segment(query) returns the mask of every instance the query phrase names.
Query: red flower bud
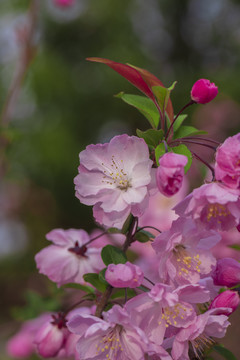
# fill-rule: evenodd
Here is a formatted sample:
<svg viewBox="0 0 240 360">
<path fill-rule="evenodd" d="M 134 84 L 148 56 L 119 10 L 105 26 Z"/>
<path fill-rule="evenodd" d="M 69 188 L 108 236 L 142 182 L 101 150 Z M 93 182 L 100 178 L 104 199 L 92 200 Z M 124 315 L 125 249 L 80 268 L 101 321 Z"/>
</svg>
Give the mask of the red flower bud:
<svg viewBox="0 0 240 360">
<path fill-rule="evenodd" d="M 235 286 L 239 284 L 240 284 L 240 263 L 237 261 L 231 258 L 218 259 L 216 268 L 212 276 L 214 281 L 214 284 L 217 285 L 231 287 Z"/>
<path fill-rule="evenodd" d="M 235 311 L 237 308 L 239 304 L 240 300 L 238 293 L 235 291 L 230 290 L 226 290 L 218 295 L 212 302 L 209 308 L 209 309 L 222 308 L 230 308 L 231 310 L 231 312 L 224 312 L 224 309 L 222 313 L 227 315 Z"/>
<path fill-rule="evenodd" d="M 195 82 L 192 88 L 191 93 L 191 99 L 197 103 L 203 104 L 207 103 L 211 101 L 217 96 L 218 92 L 218 88 L 214 83 L 210 83 L 210 81 L 206 79 L 199 79 L 199 80 Z"/>
</svg>

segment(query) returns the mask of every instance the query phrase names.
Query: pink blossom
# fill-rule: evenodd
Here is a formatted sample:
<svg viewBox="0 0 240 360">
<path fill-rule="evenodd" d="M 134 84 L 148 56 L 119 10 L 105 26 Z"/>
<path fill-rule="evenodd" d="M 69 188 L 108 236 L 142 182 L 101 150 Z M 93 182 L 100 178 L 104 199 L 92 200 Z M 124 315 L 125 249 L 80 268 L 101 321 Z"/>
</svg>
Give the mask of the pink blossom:
<svg viewBox="0 0 240 360">
<path fill-rule="evenodd" d="M 209 83 L 211 82 L 207 79 L 198 79 L 194 84 L 191 90 L 191 99 L 197 103 L 203 104 L 207 103 L 211 101 L 217 96 L 218 92 L 218 87 L 213 83 Z"/>
<path fill-rule="evenodd" d="M 46 313 L 42 315 L 35 319 L 29 320 L 24 323 L 17 334 L 12 337 L 7 343 L 6 350 L 9 356 L 19 359 L 26 358 L 30 356 L 35 350 L 34 339 L 35 335 L 40 327 L 47 321 L 51 320 L 51 315 Z"/>
<path fill-rule="evenodd" d="M 113 138 L 110 143 L 93 145 L 89 145 L 85 150 L 80 153 L 80 165 L 78 169 L 79 173 L 74 179 L 76 195 L 83 204 L 90 205 L 94 205 L 93 212 L 96 221 L 104 225 L 121 228 L 128 215 L 131 213 L 135 216 L 139 216 L 143 214 L 148 202 L 150 187 L 152 187 L 152 162 L 149 158 L 149 153 L 148 148 L 144 140 L 134 136 L 120 135 Z"/>
<path fill-rule="evenodd" d="M 189 347 L 189 342 L 191 343 L 196 357 L 199 358 L 203 354 L 205 347 L 211 347 L 214 343 L 211 337 L 221 338 L 224 337 L 227 328 L 230 324 L 226 315 L 219 315 L 218 309 L 213 309 L 208 311 L 201 315 L 197 316 L 191 324 L 186 328 L 179 331 L 174 340 L 173 345 L 172 352 L 172 356 L 173 360 L 190 360 L 188 353 Z"/>
<path fill-rule="evenodd" d="M 240 189 L 240 133 L 232 137 L 227 138 L 222 145 L 218 147 L 216 154 L 216 158 L 215 173 L 216 179 L 221 181 L 229 187 L 231 188 Z"/>
<path fill-rule="evenodd" d="M 40 273 L 45 275 L 60 286 L 64 284 L 72 282 L 77 283 L 84 283 L 83 274 L 91 272 L 98 271 L 104 267 L 100 255 L 101 250 L 91 246 L 93 244 L 85 245 L 90 240 L 88 234 L 83 230 L 68 229 L 70 230 L 54 229 L 46 235 L 47 239 L 53 242 L 53 244 L 43 249 L 35 256 L 35 260 Z"/>
<path fill-rule="evenodd" d="M 163 194 L 168 197 L 175 195 L 178 192 L 182 185 L 184 173 L 184 166 L 187 164 L 188 160 L 186 156 L 169 152 L 163 155 L 159 160 L 159 166 L 156 173 L 156 180 L 159 191 Z"/>
<path fill-rule="evenodd" d="M 167 328 L 171 327 L 176 328 L 188 327 L 190 323 L 194 320 L 196 314 L 193 307 L 190 303 L 201 303 L 209 300 L 209 293 L 202 287 L 196 284 L 194 285 L 185 285 L 176 289 L 171 286 L 158 283 L 152 288 L 150 292 L 138 295 L 128 301 L 125 305 L 126 310 L 130 313 L 132 322 L 143 330 L 150 341 L 158 345 L 162 344 L 164 337 Z"/>
<path fill-rule="evenodd" d="M 54 1 L 57 6 L 64 7 L 69 7 L 73 5 L 75 1 L 76 0 L 54 0 Z"/>
<path fill-rule="evenodd" d="M 53 321 L 48 321 L 42 325 L 35 336 L 35 342 L 38 352 L 41 356 L 45 358 L 57 356 L 60 351 L 63 347 L 69 333 L 66 327 L 66 321 L 65 316 L 60 313 L 57 315 L 53 315 Z"/>
<path fill-rule="evenodd" d="M 176 284 L 182 285 L 189 283 L 197 283 L 201 277 L 204 277 L 211 273 L 215 266 L 216 260 L 208 250 L 217 244 L 221 237 L 217 232 L 213 231 L 199 230 L 196 225 L 191 219 L 181 218 L 173 222 L 171 229 L 162 233 L 157 236 L 152 244 L 153 247 L 159 256 L 159 275 L 162 281 L 168 281 L 170 280 Z"/>
<path fill-rule="evenodd" d="M 220 313 L 228 315 L 229 314 L 230 314 L 236 310 L 239 304 L 240 300 L 238 293 L 235 291 L 230 290 L 226 290 L 218 295 L 212 302 L 210 305 L 209 309 L 222 308 L 228 308 L 228 310 L 231 309 L 231 311 L 224 311 L 224 310 Z"/>
<path fill-rule="evenodd" d="M 216 268 L 212 276 L 214 280 L 214 284 L 223 286 L 232 287 L 236 285 L 240 284 L 240 263 L 237 261 L 231 258 L 218 259 Z"/>
<path fill-rule="evenodd" d="M 141 285 L 144 277 L 143 273 L 139 266 L 133 264 L 129 262 L 124 263 L 126 264 L 116 264 L 118 265 L 112 264 L 108 265 L 105 275 L 105 277 L 108 283 L 114 287 L 121 288 L 130 287 L 128 288 L 133 288 L 137 287 Z"/>
<path fill-rule="evenodd" d="M 134 325 L 132 325 L 128 313 L 118 305 L 116 305 L 104 315 L 104 320 L 101 319 L 94 316 L 82 314 L 83 315 L 75 315 L 68 323 L 68 327 L 70 331 L 80 336 L 79 340 L 77 344 L 77 349 L 80 359 L 88 360 L 89 359 L 100 360 L 107 358 L 117 360 L 142 360 L 144 354 L 147 346 L 147 340 L 142 330 Z"/>
<path fill-rule="evenodd" d="M 219 183 L 214 182 L 203 185 L 196 189 L 174 208 L 176 213 L 181 216 L 190 216 L 195 220 L 197 224 L 207 229 L 222 230 L 228 230 L 238 225 L 240 218 L 240 206 L 239 193 L 237 190 L 229 188 Z"/>
</svg>

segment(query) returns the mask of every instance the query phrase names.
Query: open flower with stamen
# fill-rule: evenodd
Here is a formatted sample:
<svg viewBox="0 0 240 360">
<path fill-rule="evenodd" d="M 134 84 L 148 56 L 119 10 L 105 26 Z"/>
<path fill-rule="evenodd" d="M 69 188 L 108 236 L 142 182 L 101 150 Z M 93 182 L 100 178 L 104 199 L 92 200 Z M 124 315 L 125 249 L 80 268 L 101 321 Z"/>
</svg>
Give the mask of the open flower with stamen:
<svg viewBox="0 0 240 360">
<path fill-rule="evenodd" d="M 189 326 L 196 316 L 195 311 L 191 303 L 201 303 L 209 300 L 209 293 L 204 288 L 197 284 L 193 285 L 185 285 L 176 289 L 171 286 L 158 283 L 152 288 L 150 292 L 138 295 L 131 299 L 126 303 L 125 307 L 131 316 L 132 322 L 141 328 L 145 333 L 150 341 L 158 345 L 162 344 L 166 330 L 171 327 L 178 328 L 184 328 Z"/>
<path fill-rule="evenodd" d="M 131 213 L 135 216 L 142 215 L 147 204 L 153 177 L 152 161 L 149 158 L 149 153 L 148 148 L 144 140 L 134 136 L 125 135 L 115 136 L 110 142 L 105 144 L 89 145 L 85 150 L 80 153 L 80 165 L 78 169 L 79 173 L 74 179 L 76 195 L 83 204 L 90 205 L 94 205 L 93 212 L 96 221 L 106 226 L 112 226 L 121 228 L 128 215 Z"/>
<path fill-rule="evenodd" d="M 190 343 L 197 359 L 201 360 L 205 349 L 212 346 L 214 343 L 213 337 L 217 338 L 221 338 L 225 336 L 226 330 L 230 324 L 226 315 L 219 314 L 221 310 L 219 309 L 212 309 L 196 317 L 192 324 L 191 324 L 186 328 L 181 330 L 175 337 L 173 344 L 172 352 L 172 356 L 173 360 L 189 360 L 190 358 L 188 354 L 189 350 L 189 345 Z"/>
<path fill-rule="evenodd" d="M 129 315 L 126 311 L 118 305 L 116 305 L 104 315 L 104 320 L 90 315 L 76 315 L 69 321 L 67 325 L 70 331 L 80 336 L 79 340 L 76 347 L 80 359 L 86 360 L 90 359 L 99 360 L 105 359 L 112 360 L 142 360 L 148 342 L 142 330 L 131 323 Z"/>
<path fill-rule="evenodd" d="M 154 249 L 159 255 L 159 274 L 161 281 L 171 281 L 176 284 L 180 285 L 190 283 L 197 283 L 201 277 L 206 276 L 213 270 L 216 264 L 216 260 L 208 250 L 220 241 L 221 237 L 218 233 L 212 230 L 208 231 L 204 230 L 199 230 L 196 225 L 191 219 L 180 218 L 173 222 L 171 229 L 162 233 L 156 237 L 152 245 Z"/>
<path fill-rule="evenodd" d="M 231 189 L 220 183 L 213 182 L 211 183 L 202 185 L 202 186 L 196 189 L 174 208 L 175 212 L 180 216 L 191 217 L 201 226 L 206 229 L 210 229 L 227 231 L 239 224 L 240 220 L 240 208 L 239 191 L 235 189 Z"/>
<path fill-rule="evenodd" d="M 75 283 L 85 283 L 83 276 L 86 273 L 97 271 L 101 270 L 104 266 L 100 254 L 101 249 L 95 248 L 93 244 L 85 245 L 90 240 L 88 234 L 84 230 L 68 229 L 70 230 L 54 229 L 46 235 L 47 239 L 53 242 L 53 244 L 41 250 L 35 257 L 35 259 L 39 272 L 49 277 L 49 279 L 55 282 L 60 286 L 64 284 L 72 282 Z"/>
</svg>

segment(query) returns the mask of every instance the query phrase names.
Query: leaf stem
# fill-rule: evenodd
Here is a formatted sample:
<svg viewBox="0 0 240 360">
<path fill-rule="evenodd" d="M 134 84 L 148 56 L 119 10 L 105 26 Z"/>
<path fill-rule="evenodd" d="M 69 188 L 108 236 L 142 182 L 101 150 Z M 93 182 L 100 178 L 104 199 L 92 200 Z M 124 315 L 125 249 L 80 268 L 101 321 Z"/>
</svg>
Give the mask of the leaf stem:
<svg viewBox="0 0 240 360">
<path fill-rule="evenodd" d="M 175 122 L 181 113 L 188 107 L 196 103 L 196 102 L 192 100 L 184 106 L 177 114 L 174 118 L 168 129 L 165 139 L 166 140 L 167 140 L 170 133 L 172 129 Z"/>
</svg>

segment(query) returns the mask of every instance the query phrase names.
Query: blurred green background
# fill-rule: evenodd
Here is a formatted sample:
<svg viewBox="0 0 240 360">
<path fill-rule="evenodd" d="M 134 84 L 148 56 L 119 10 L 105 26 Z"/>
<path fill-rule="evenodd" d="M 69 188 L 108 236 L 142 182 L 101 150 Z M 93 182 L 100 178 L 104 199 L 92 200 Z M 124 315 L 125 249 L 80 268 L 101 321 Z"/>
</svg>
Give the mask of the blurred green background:
<svg viewBox="0 0 240 360">
<path fill-rule="evenodd" d="M 56 291 L 45 278 L 37 273 L 33 256 L 46 245 L 45 234 L 53 228 L 83 228 L 90 231 L 94 226 L 91 209 L 83 205 L 75 198 L 73 180 L 77 173 L 79 152 L 89 144 L 108 141 L 113 135 L 122 133 L 135 134 L 136 127 L 145 130 L 148 125 L 145 119 L 136 111 L 113 96 L 121 91 L 138 94 L 131 84 L 103 64 L 89 63 L 85 58 L 93 56 L 102 57 L 148 69 L 169 86 L 177 79 L 178 83 L 172 95 L 175 113 L 189 101 L 189 94 L 193 83 L 199 78 L 208 78 L 219 86 L 219 95 L 213 103 L 189 109 L 189 122 L 208 131 L 210 136 L 220 141 L 239 130 L 240 108 L 239 102 L 240 82 L 240 0 L 120 0 L 76 0 L 73 8 L 58 8 L 52 0 L 40 0 L 35 38 L 37 54 L 26 74 L 21 90 L 11 113 L 10 130 L 11 141 L 4 151 L 5 160 L 1 170 L 0 199 L 0 284 L 1 294 L 0 335 L 3 341 L 17 329 L 15 319 L 25 315 L 15 309 L 26 304 L 25 295 L 27 288 L 47 296 Z M 0 107 L 3 108 L 8 90 L 19 62 L 20 43 L 15 32 L 25 23 L 30 2 L 26 0 L 0 0 Z"/>
</svg>

